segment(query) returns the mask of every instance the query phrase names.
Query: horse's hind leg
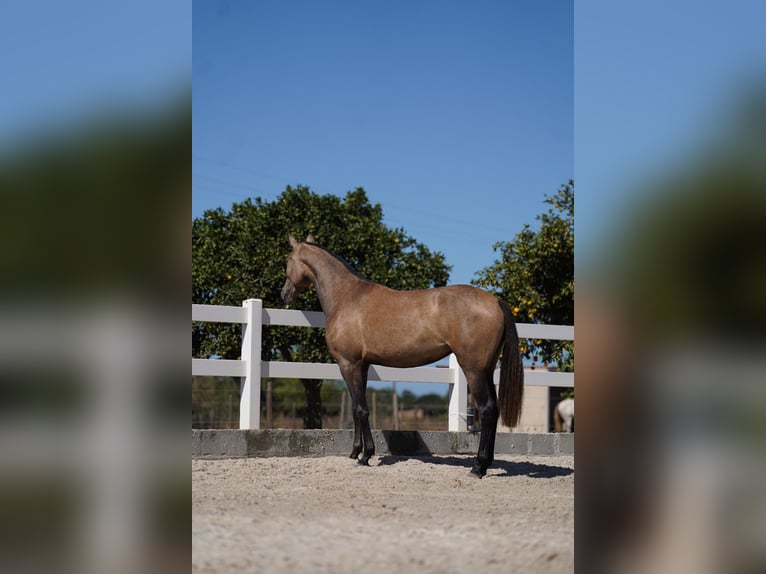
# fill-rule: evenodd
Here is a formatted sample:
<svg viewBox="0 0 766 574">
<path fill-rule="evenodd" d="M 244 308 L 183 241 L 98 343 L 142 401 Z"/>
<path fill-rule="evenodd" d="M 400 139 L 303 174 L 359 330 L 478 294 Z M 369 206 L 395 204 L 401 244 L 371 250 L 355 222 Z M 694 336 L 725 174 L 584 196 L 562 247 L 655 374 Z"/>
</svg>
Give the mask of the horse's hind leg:
<svg viewBox="0 0 766 574">
<path fill-rule="evenodd" d="M 361 363 L 355 364 L 340 364 L 341 371 L 350 393 L 352 403 L 351 408 L 355 427 L 353 447 L 350 457 L 355 459 L 362 455 L 358 462 L 363 465 L 369 465 L 369 458 L 374 455 L 375 449 L 369 424 L 369 410 L 366 399 L 367 374 L 369 365 Z"/>
<path fill-rule="evenodd" d="M 497 424 L 499 417 L 496 393 L 492 377 L 492 371 L 488 373 L 465 373 L 467 378 L 476 404 L 477 412 L 481 425 L 480 441 L 477 456 L 477 462 L 470 472 L 481 478 L 486 474 L 487 469 L 494 460 L 494 453 Z"/>
</svg>

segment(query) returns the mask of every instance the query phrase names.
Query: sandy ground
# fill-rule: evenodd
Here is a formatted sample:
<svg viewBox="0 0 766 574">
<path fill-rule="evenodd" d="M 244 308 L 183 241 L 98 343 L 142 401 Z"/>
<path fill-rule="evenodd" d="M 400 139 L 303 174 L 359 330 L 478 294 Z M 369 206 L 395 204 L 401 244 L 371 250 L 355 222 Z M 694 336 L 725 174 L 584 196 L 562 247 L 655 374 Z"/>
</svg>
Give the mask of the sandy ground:
<svg viewBox="0 0 766 574">
<path fill-rule="evenodd" d="M 301 458 L 264 458 L 192 461 L 193 572 L 218 574 L 238 572 L 279 573 L 365 573 L 534 572 L 572 572 L 574 557 L 574 457 L 537 457 L 500 455 L 482 481 L 468 474 L 473 456 L 434 456 L 417 458 L 389 456 L 373 457 L 370 468 L 362 467 L 345 457 Z"/>
</svg>

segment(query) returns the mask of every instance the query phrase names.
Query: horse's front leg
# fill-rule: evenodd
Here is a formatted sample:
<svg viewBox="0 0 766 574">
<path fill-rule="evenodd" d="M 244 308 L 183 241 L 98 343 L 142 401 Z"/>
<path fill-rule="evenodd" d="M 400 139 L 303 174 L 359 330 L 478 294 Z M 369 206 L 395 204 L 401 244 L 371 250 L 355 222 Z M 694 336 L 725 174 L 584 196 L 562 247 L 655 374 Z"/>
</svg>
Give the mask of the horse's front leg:
<svg viewBox="0 0 766 574">
<path fill-rule="evenodd" d="M 352 404 L 351 409 L 354 425 L 354 437 L 350 457 L 357 460 L 362 450 L 362 444 L 361 431 L 356 406 L 353 399 L 353 393 L 350 392 L 350 385 L 349 387 L 349 391 L 352 397 Z"/>
<path fill-rule="evenodd" d="M 367 376 L 369 365 L 361 362 L 353 363 L 338 363 L 351 396 L 351 406 L 355 429 L 353 447 L 350 457 L 355 459 L 362 455 L 358 462 L 363 465 L 369 465 L 369 460 L 375 451 L 374 444 L 369 423 L 369 411 L 366 399 Z"/>
<path fill-rule="evenodd" d="M 366 400 L 365 392 L 362 392 L 360 400 L 357 407 L 360 431 L 362 442 L 362 455 L 358 462 L 362 465 L 369 466 L 369 459 L 375 454 L 375 448 L 370 426 L 369 421 L 369 411 Z"/>
</svg>

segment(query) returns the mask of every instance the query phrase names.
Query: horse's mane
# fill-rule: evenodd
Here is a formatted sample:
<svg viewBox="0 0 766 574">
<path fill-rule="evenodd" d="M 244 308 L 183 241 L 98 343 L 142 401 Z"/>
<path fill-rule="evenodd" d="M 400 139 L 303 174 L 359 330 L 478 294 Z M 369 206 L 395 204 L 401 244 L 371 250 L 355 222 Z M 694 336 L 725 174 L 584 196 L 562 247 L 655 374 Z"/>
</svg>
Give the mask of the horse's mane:
<svg viewBox="0 0 766 574">
<path fill-rule="evenodd" d="M 315 243 L 304 243 L 304 245 L 309 245 L 318 248 L 326 253 L 338 261 L 352 274 L 358 278 L 365 281 L 370 281 L 350 265 L 343 257 L 339 255 L 327 248 L 322 246 Z"/>
</svg>

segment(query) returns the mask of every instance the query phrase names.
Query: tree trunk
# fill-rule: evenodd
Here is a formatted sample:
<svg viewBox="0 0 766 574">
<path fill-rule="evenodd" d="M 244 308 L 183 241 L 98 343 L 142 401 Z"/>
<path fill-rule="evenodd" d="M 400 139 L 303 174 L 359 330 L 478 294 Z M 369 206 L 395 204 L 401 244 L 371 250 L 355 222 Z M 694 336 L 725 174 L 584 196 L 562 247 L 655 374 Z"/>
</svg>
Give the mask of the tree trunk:
<svg viewBox="0 0 766 574">
<path fill-rule="evenodd" d="M 322 380 L 308 379 L 301 379 L 306 395 L 307 404 L 304 417 L 304 429 L 322 429 L 321 399 L 321 388 Z"/>
</svg>

